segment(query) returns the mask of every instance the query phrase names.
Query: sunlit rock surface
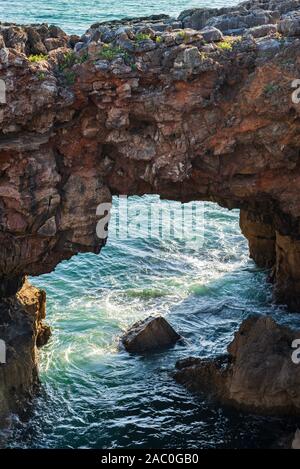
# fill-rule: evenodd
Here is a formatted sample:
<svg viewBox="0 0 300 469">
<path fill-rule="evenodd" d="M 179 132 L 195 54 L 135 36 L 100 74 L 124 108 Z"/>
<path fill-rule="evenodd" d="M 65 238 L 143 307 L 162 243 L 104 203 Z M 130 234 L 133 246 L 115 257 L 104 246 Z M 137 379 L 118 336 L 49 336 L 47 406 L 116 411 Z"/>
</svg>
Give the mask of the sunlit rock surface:
<svg viewBox="0 0 300 469">
<path fill-rule="evenodd" d="M 191 358 L 180 360 L 177 364 L 177 371 L 174 376 L 178 382 L 187 386 L 190 390 L 203 392 L 226 404 L 261 413 L 273 413 L 296 414 L 300 413 L 300 397 L 299 393 L 300 379 L 300 366 L 292 358 L 293 351 L 292 344 L 295 339 L 299 339 L 299 332 L 279 325 L 271 317 L 250 317 L 242 323 L 232 342 L 228 348 L 228 355 L 212 360 L 206 360 L 198 358 Z"/>
</svg>

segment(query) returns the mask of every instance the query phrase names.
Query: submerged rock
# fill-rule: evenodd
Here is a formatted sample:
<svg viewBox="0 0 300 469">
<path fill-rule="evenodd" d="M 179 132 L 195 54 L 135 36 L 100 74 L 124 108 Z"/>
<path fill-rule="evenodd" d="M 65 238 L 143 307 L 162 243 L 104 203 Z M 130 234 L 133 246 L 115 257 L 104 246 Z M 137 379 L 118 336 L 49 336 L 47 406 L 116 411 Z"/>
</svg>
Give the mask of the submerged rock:
<svg viewBox="0 0 300 469">
<path fill-rule="evenodd" d="M 151 317 L 150 317 L 142 321 L 135 323 L 129 330 L 122 339 L 122 342 L 126 350 L 131 353 L 142 353 L 160 350 L 175 344 L 181 337 L 163 317 Z"/>
<path fill-rule="evenodd" d="M 300 338 L 300 331 L 295 331 L 277 324 L 271 317 L 250 317 L 242 323 L 232 342 L 228 348 L 228 355 L 214 360 L 206 360 L 199 358 L 190 358 L 177 362 L 177 371 L 174 376 L 178 382 L 185 385 L 191 390 L 205 392 L 223 403 L 262 413 L 280 413 L 289 414 L 300 413 L 300 364 L 295 364 L 292 358 L 293 350 L 292 343 L 295 339 Z"/>
</svg>

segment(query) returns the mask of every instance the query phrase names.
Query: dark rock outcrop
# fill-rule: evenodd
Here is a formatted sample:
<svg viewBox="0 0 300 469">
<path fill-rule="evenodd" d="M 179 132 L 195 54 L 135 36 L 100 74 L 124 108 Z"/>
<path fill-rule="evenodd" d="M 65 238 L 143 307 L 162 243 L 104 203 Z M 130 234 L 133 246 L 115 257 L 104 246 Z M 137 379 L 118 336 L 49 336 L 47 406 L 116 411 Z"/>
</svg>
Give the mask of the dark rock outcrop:
<svg viewBox="0 0 300 469">
<path fill-rule="evenodd" d="M 45 24 L 38 26 L 21 26 L 12 24 L 0 23 L 0 34 L 4 41 L 5 47 L 13 49 L 17 51 L 28 55 L 35 54 L 47 54 L 47 52 L 55 48 L 67 46 L 69 43 L 69 37 L 58 27 L 53 25 L 49 26 Z"/>
<path fill-rule="evenodd" d="M 39 384 L 38 374 L 37 347 L 44 345 L 51 335 L 50 328 L 43 322 L 45 318 L 46 297 L 45 292 L 32 286 L 26 281 L 17 295 L 12 297 L 0 300 L 0 333 L 1 343 L 4 347 L 4 351 L 2 350 L 4 356 L 3 363 L 0 364 L 0 426 L 2 423 L 2 419 L 11 412 L 21 412 L 26 409 L 29 400 L 33 395 Z"/>
<path fill-rule="evenodd" d="M 172 345 L 173 345 L 181 338 L 167 321 L 162 317 L 150 317 L 133 325 L 122 338 L 122 342 L 126 350 L 131 353 L 136 353 L 143 354 L 143 353 L 159 351 Z"/>
<path fill-rule="evenodd" d="M 271 268 L 275 265 L 276 259 L 276 233 L 272 224 L 266 217 L 261 219 L 255 214 L 251 217 L 251 212 L 240 211 L 240 227 L 243 234 L 248 239 L 249 245 L 250 256 L 260 268 Z"/>
<path fill-rule="evenodd" d="M 199 358 L 190 358 L 182 360 L 177 363 L 177 372 L 173 375 L 178 382 L 185 385 L 191 390 L 205 392 L 223 403 L 249 410 L 262 413 L 275 413 L 296 414 L 300 413 L 300 397 L 299 393 L 300 379 L 300 365 L 295 363 L 292 359 L 293 350 L 292 345 L 294 340 L 300 338 L 300 331 L 295 331 L 279 325 L 270 317 L 251 317 L 242 323 L 232 342 L 228 348 L 228 356 L 221 357 L 214 360 L 203 360 Z"/>
</svg>

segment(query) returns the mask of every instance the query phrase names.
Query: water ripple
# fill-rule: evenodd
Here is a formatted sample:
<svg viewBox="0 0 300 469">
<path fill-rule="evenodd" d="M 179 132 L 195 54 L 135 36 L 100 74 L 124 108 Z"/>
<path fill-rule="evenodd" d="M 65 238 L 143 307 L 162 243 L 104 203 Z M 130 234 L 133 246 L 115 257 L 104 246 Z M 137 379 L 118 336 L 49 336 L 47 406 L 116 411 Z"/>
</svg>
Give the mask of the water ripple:
<svg viewBox="0 0 300 469">
<path fill-rule="evenodd" d="M 282 309 L 271 305 L 270 287 L 266 281 L 266 272 L 259 270 L 248 257 L 247 243 L 240 233 L 237 210 L 230 212 L 211 204 L 206 204 L 205 218 L 206 234 L 204 248 L 195 250 L 187 243 L 179 241 L 153 243 L 151 239 L 118 240 L 110 239 L 101 256 L 87 254 L 78 256 L 59 265 L 53 273 L 33 280 L 35 284 L 46 289 L 48 296 L 47 318 L 54 330 L 53 338 L 41 352 L 41 376 L 44 386 L 25 423 L 15 419 L 10 429 L 2 438 L 9 447 L 62 447 L 66 448 L 157 447 L 207 448 L 214 447 L 246 447 L 270 445 L 286 430 L 288 423 L 279 419 L 248 416 L 214 405 L 204 396 L 190 394 L 170 377 L 176 360 L 191 355 L 211 357 L 224 352 L 240 322 L 250 314 L 271 314 L 287 324 L 295 315 L 282 315 Z M 178 344 L 171 350 L 145 357 L 133 357 L 119 349 L 119 337 L 129 325 L 151 314 L 163 314 L 186 340 L 184 346 Z M 130 204 L 151 204 L 151 197 L 132 198 Z"/>
</svg>

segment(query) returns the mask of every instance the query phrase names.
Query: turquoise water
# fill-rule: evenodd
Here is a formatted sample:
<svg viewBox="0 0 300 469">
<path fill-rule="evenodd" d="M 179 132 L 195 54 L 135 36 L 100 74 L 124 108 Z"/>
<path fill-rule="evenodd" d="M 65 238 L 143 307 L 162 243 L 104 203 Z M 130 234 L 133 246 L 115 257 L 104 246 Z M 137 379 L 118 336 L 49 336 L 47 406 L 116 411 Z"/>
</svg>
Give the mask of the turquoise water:
<svg viewBox="0 0 300 469">
<path fill-rule="evenodd" d="M 287 422 L 276 418 L 262 418 L 222 408 L 209 402 L 206 396 L 194 395 L 175 383 L 170 374 L 177 359 L 192 355 L 210 358 L 224 351 L 242 320 L 252 313 L 274 315 L 282 321 L 296 320 L 294 316 L 285 316 L 280 309 L 272 306 L 270 286 L 266 282 L 266 273 L 258 269 L 248 257 L 247 245 L 239 230 L 238 211 L 227 211 L 213 204 L 205 204 L 205 243 L 201 249 L 191 240 L 148 238 L 121 240 L 112 235 L 100 256 L 90 254 L 77 256 L 68 262 L 62 262 L 52 274 L 33 279 L 34 284 L 46 289 L 48 297 L 47 318 L 53 329 L 53 339 L 40 353 L 42 390 L 24 422 L 14 417 L 11 428 L 1 436 L 0 446 L 35 448 L 89 448 L 136 447 L 169 448 L 254 447 L 272 445 L 287 429 Z M 181 0 L 173 1 L 86 1 L 64 0 L 32 1 L 0 0 L 1 20 L 20 22 L 46 22 L 59 24 L 68 32 L 82 32 L 95 21 L 163 12 L 175 15 L 185 8 L 199 6 L 233 4 L 238 2 Z M 119 349 L 119 338 L 129 325 L 152 314 L 160 314 L 166 317 L 179 333 L 186 337 L 185 346 L 178 345 L 168 351 L 145 357 L 133 357 Z M 153 201 L 153 197 L 130 199 L 131 208 L 147 207 Z"/>
<path fill-rule="evenodd" d="M 103 21 L 119 19 L 126 17 L 144 16 L 154 14 L 168 14 L 172 16 L 176 16 L 185 9 L 190 8 L 206 6 L 212 6 L 217 7 L 233 5 L 239 2 L 235 0 L 201 0 L 161 0 L 157 1 L 151 0 L 75 0 L 33 0 L 29 2 L 25 0 L 0 0 L 0 16 L 2 20 L 19 23 L 37 23 L 45 22 L 59 24 L 67 33 L 83 33 L 92 24 L 99 21 Z"/>
<path fill-rule="evenodd" d="M 279 419 L 248 416 L 213 405 L 205 397 L 191 394 L 174 382 L 170 374 L 177 359 L 192 355 L 210 358 L 224 352 L 240 322 L 251 313 L 282 315 L 281 310 L 270 305 L 270 289 L 266 282 L 266 273 L 258 269 L 248 257 L 247 245 L 238 227 L 238 211 L 228 211 L 213 204 L 205 204 L 205 227 L 203 248 L 198 248 L 193 240 L 159 239 L 130 239 L 123 242 L 113 235 L 100 255 L 81 255 L 59 265 L 54 273 L 33 280 L 35 284 L 46 289 L 48 296 L 48 320 L 55 332 L 51 341 L 41 352 L 41 376 L 44 387 L 25 423 L 16 419 L 5 443 L 12 447 L 61 447 L 84 448 L 136 447 L 171 448 L 250 447 L 269 445 L 286 429 L 286 423 Z M 185 346 L 178 345 L 168 351 L 145 357 L 134 357 L 119 349 L 119 338 L 129 325 L 151 314 L 163 314 L 186 340 Z M 150 205 L 155 199 L 151 197 L 131 198 L 130 207 L 136 209 Z"/>
</svg>

